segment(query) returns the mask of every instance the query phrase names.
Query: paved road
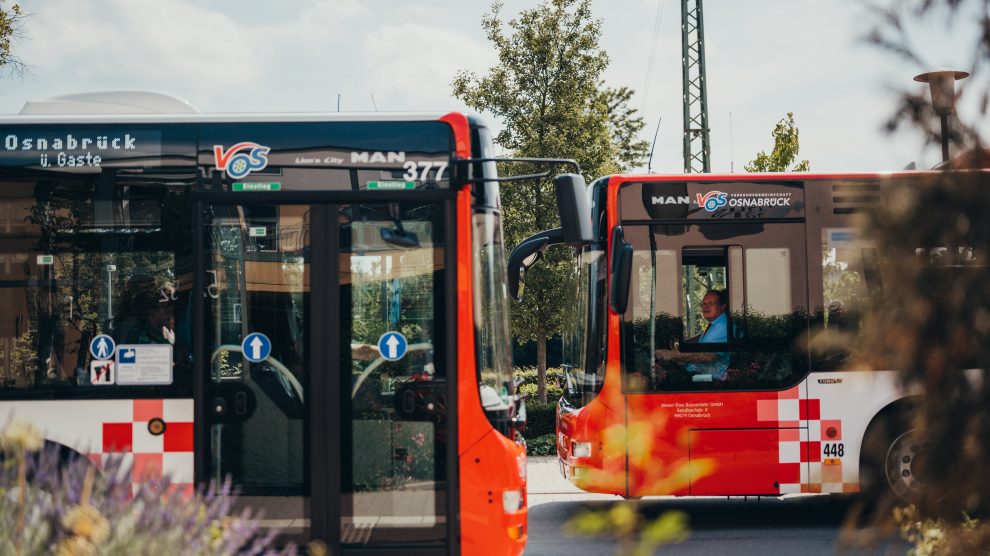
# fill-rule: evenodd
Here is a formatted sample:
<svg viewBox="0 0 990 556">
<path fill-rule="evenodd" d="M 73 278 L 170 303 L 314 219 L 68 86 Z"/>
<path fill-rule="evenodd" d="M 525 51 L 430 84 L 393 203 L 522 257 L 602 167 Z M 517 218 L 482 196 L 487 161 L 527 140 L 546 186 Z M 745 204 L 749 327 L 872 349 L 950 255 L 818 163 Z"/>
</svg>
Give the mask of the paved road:
<svg viewBox="0 0 990 556">
<path fill-rule="evenodd" d="M 824 496 L 805 496 L 785 498 L 647 498 L 640 502 L 642 512 L 651 518 L 670 508 L 685 512 L 689 515 L 691 536 L 685 543 L 665 548 L 660 554 L 710 556 L 719 554 L 808 555 L 833 555 L 840 552 L 839 539 L 841 525 L 851 503 L 848 499 Z M 606 539 L 571 538 L 562 534 L 561 527 L 576 511 L 586 507 L 603 508 L 622 500 L 618 497 L 584 493 L 560 477 L 555 458 L 531 458 L 528 468 L 529 500 L 529 539 L 526 552 L 528 556 L 555 555 L 594 555 L 611 556 L 616 553 L 614 543 Z M 871 548 L 842 552 L 848 554 L 904 554 L 908 546 L 895 540 Z"/>
</svg>

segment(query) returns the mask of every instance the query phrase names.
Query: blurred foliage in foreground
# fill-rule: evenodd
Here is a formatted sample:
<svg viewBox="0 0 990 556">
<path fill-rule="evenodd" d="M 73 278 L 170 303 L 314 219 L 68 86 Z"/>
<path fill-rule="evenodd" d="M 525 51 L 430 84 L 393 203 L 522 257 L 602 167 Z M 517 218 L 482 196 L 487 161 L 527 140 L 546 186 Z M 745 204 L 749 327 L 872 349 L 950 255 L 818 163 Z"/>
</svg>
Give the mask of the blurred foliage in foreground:
<svg viewBox="0 0 990 556">
<path fill-rule="evenodd" d="M 653 412 L 641 419 L 611 426 L 602 433 L 604 441 L 601 447 L 603 461 L 624 461 L 629 472 L 620 473 L 606 464 L 602 469 L 587 468 L 584 474 L 574 480 L 577 487 L 594 490 L 618 492 L 632 485 L 647 490 L 673 492 L 686 488 L 692 476 L 698 478 L 711 474 L 715 470 L 714 461 L 707 459 L 697 459 L 690 462 L 664 462 L 653 458 L 652 446 L 668 423 L 669 413 L 658 405 Z M 615 503 L 604 509 L 588 509 L 578 512 L 565 523 L 564 532 L 569 535 L 612 538 L 617 541 L 617 555 L 650 556 L 665 545 L 683 542 L 689 536 L 688 517 L 684 512 L 666 511 L 651 520 L 642 512 L 638 500 Z M 620 389 L 608 389 L 600 394 L 605 404 L 615 408 L 625 403 Z"/>
<path fill-rule="evenodd" d="M 939 173 L 926 187 L 891 186 L 884 190 L 877 209 L 860 220 L 861 227 L 879 255 L 882 298 L 873 299 L 866 334 L 860 335 L 860 367 L 899 370 L 904 386 L 918 395 L 909 422 L 928 447 L 916 473 L 925 483 L 913 506 L 898 508 L 893 515 L 906 538 L 916 545 L 915 554 L 989 553 L 990 529 L 969 516 L 981 516 L 984 524 L 990 504 L 990 398 L 990 273 L 987 268 L 990 237 L 990 180 L 985 169 L 990 167 L 985 133 L 990 93 L 990 48 L 990 0 L 905 0 L 868 6 L 875 16 L 868 40 L 891 57 L 908 63 L 920 74 L 940 65 L 928 59 L 932 53 L 917 50 L 919 34 L 929 32 L 933 22 L 943 23 L 944 32 L 971 42 L 957 51 L 956 68 L 967 71 L 973 76 L 956 84 L 957 106 L 966 106 L 966 117 L 950 114 L 948 140 L 952 160 L 943 167 L 969 171 Z M 927 84 L 904 88 L 885 125 L 890 133 L 921 135 L 930 152 L 938 152 L 943 130 L 933 108 Z M 890 507 L 905 504 L 889 495 L 873 514 L 877 521 L 890 523 Z M 864 451 L 877 449 L 864 444 Z"/>
<path fill-rule="evenodd" d="M 990 538 L 990 527 L 966 515 L 960 522 L 949 523 L 942 519 L 922 518 L 915 506 L 908 506 L 894 510 L 894 516 L 902 537 L 915 546 L 909 551 L 908 556 L 946 556 L 960 554 L 977 554 L 986 553 L 985 548 Z"/>
<path fill-rule="evenodd" d="M 617 554 L 636 556 L 650 556 L 663 546 L 683 542 L 689 537 L 688 515 L 678 511 L 666 511 L 654 520 L 647 519 L 639 509 L 637 502 L 627 501 L 616 503 L 605 509 L 585 509 L 580 511 L 565 524 L 565 533 L 574 536 L 609 537 L 617 540 Z"/>
<path fill-rule="evenodd" d="M 878 207 L 861 219 L 860 226 L 876 253 L 882 290 L 873 296 L 864 331 L 859 335 L 855 368 L 899 370 L 902 384 L 915 402 L 905 426 L 919 436 L 926 450 L 911 472 L 925 485 L 913 496 L 919 520 L 934 519 L 944 523 L 943 532 L 961 532 L 970 515 L 985 515 L 990 508 L 990 476 L 985 472 L 990 466 L 990 385 L 985 370 L 990 368 L 990 274 L 987 267 L 987 250 L 990 239 L 990 180 L 985 172 L 937 172 L 927 183 L 893 183 L 883 190 Z M 890 508 L 904 503 L 889 493 L 879 502 L 877 516 L 882 520 L 890 519 Z M 864 453 L 877 453 L 881 462 L 886 445 L 864 445 Z M 985 536 L 980 552 L 990 549 L 990 536 Z"/>
<path fill-rule="evenodd" d="M 52 446 L 45 446 L 39 431 L 29 424 L 15 421 L 7 424 L 0 435 L 0 554 L 79 556 L 146 554 L 219 555 L 250 554 L 276 554 L 269 547 L 275 532 L 262 532 L 248 511 L 231 517 L 230 484 L 191 496 L 171 487 L 167 480 L 142 483 L 132 495 L 131 471 L 118 460 L 111 460 L 99 471 L 84 457 L 67 458 Z M 288 547 L 280 554 L 295 554 L 295 547 Z"/>
</svg>

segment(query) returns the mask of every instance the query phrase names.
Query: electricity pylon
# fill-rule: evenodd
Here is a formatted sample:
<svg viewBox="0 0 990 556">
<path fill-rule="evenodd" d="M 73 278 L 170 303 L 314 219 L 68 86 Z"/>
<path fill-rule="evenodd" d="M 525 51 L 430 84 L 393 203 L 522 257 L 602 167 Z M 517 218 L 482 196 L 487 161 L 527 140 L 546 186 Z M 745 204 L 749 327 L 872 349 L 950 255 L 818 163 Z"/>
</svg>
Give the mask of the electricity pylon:
<svg viewBox="0 0 990 556">
<path fill-rule="evenodd" d="M 710 131 L 708 123 L 707 95 L 702 0 L 682 0 L 682 75 L 684 132 L 683 141 L 684 173 L 710 172 Z"/>
</svg>

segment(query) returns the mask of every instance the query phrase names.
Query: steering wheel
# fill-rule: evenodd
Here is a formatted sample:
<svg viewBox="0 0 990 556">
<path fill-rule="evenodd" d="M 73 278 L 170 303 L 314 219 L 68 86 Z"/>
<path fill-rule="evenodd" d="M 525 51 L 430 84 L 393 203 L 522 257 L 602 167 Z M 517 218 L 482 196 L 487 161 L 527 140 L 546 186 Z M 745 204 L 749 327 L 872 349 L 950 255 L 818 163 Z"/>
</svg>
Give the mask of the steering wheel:
<svg viewBox="0 0 990 556">
<path fill-rule="evenodd" d="M 304 402 L 304 393 L 302 385 L 285 365 L 273 357 L 270 356 L 262 362 L 269 365 L 277 371 L 286 382 L 290 385 L 301 402 Z M 211 364 L 221 353 L 225 351 L 229 352 L 242 353 L 241 345 L 225 344 L 216 348 L 211 356 Z"/>
<path fill-rule="evenodd" d="M 381 356 L 379 356 L 362 371 L 358 377 L 352 389 L 352 400 L 356 397 L 358 391 L 363 383 L 374 370 L 389 360 Z M 407 348 L 407 352 L 431 350 L 434 348 L 434 344 L 430 342 L 409 344 Z"/>
</svg>

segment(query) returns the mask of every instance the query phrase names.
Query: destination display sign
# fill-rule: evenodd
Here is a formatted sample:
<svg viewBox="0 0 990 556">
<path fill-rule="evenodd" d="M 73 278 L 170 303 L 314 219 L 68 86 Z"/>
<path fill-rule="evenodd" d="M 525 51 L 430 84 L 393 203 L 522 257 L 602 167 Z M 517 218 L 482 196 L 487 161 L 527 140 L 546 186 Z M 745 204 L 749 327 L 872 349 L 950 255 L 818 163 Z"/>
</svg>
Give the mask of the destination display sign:
<svg viewBox="0 0 990 556">
<path fill-rule="evenodd" d="M 34 167 L 41 169 L 82 170 L 98 170 L 105 166 L 129 165 L 138 162 L 143 166 L 158 166 L 162 153 L 162 136 L 159 130 L 145 128 L 109 125 L 79 126 L 0 126 L 0 166 Z"/>
<path fill-rule="evenodd" d="M 620 216 L 623 221 L 638 220 L 710 220 L 803 218 L 805 213 L 803 184 L 799 182 L 763 182 L 749 181 L 727 182 L 705 181 L 658 181 L 629 183 L 620 186 L 619 199 Z"/>
</svg>

